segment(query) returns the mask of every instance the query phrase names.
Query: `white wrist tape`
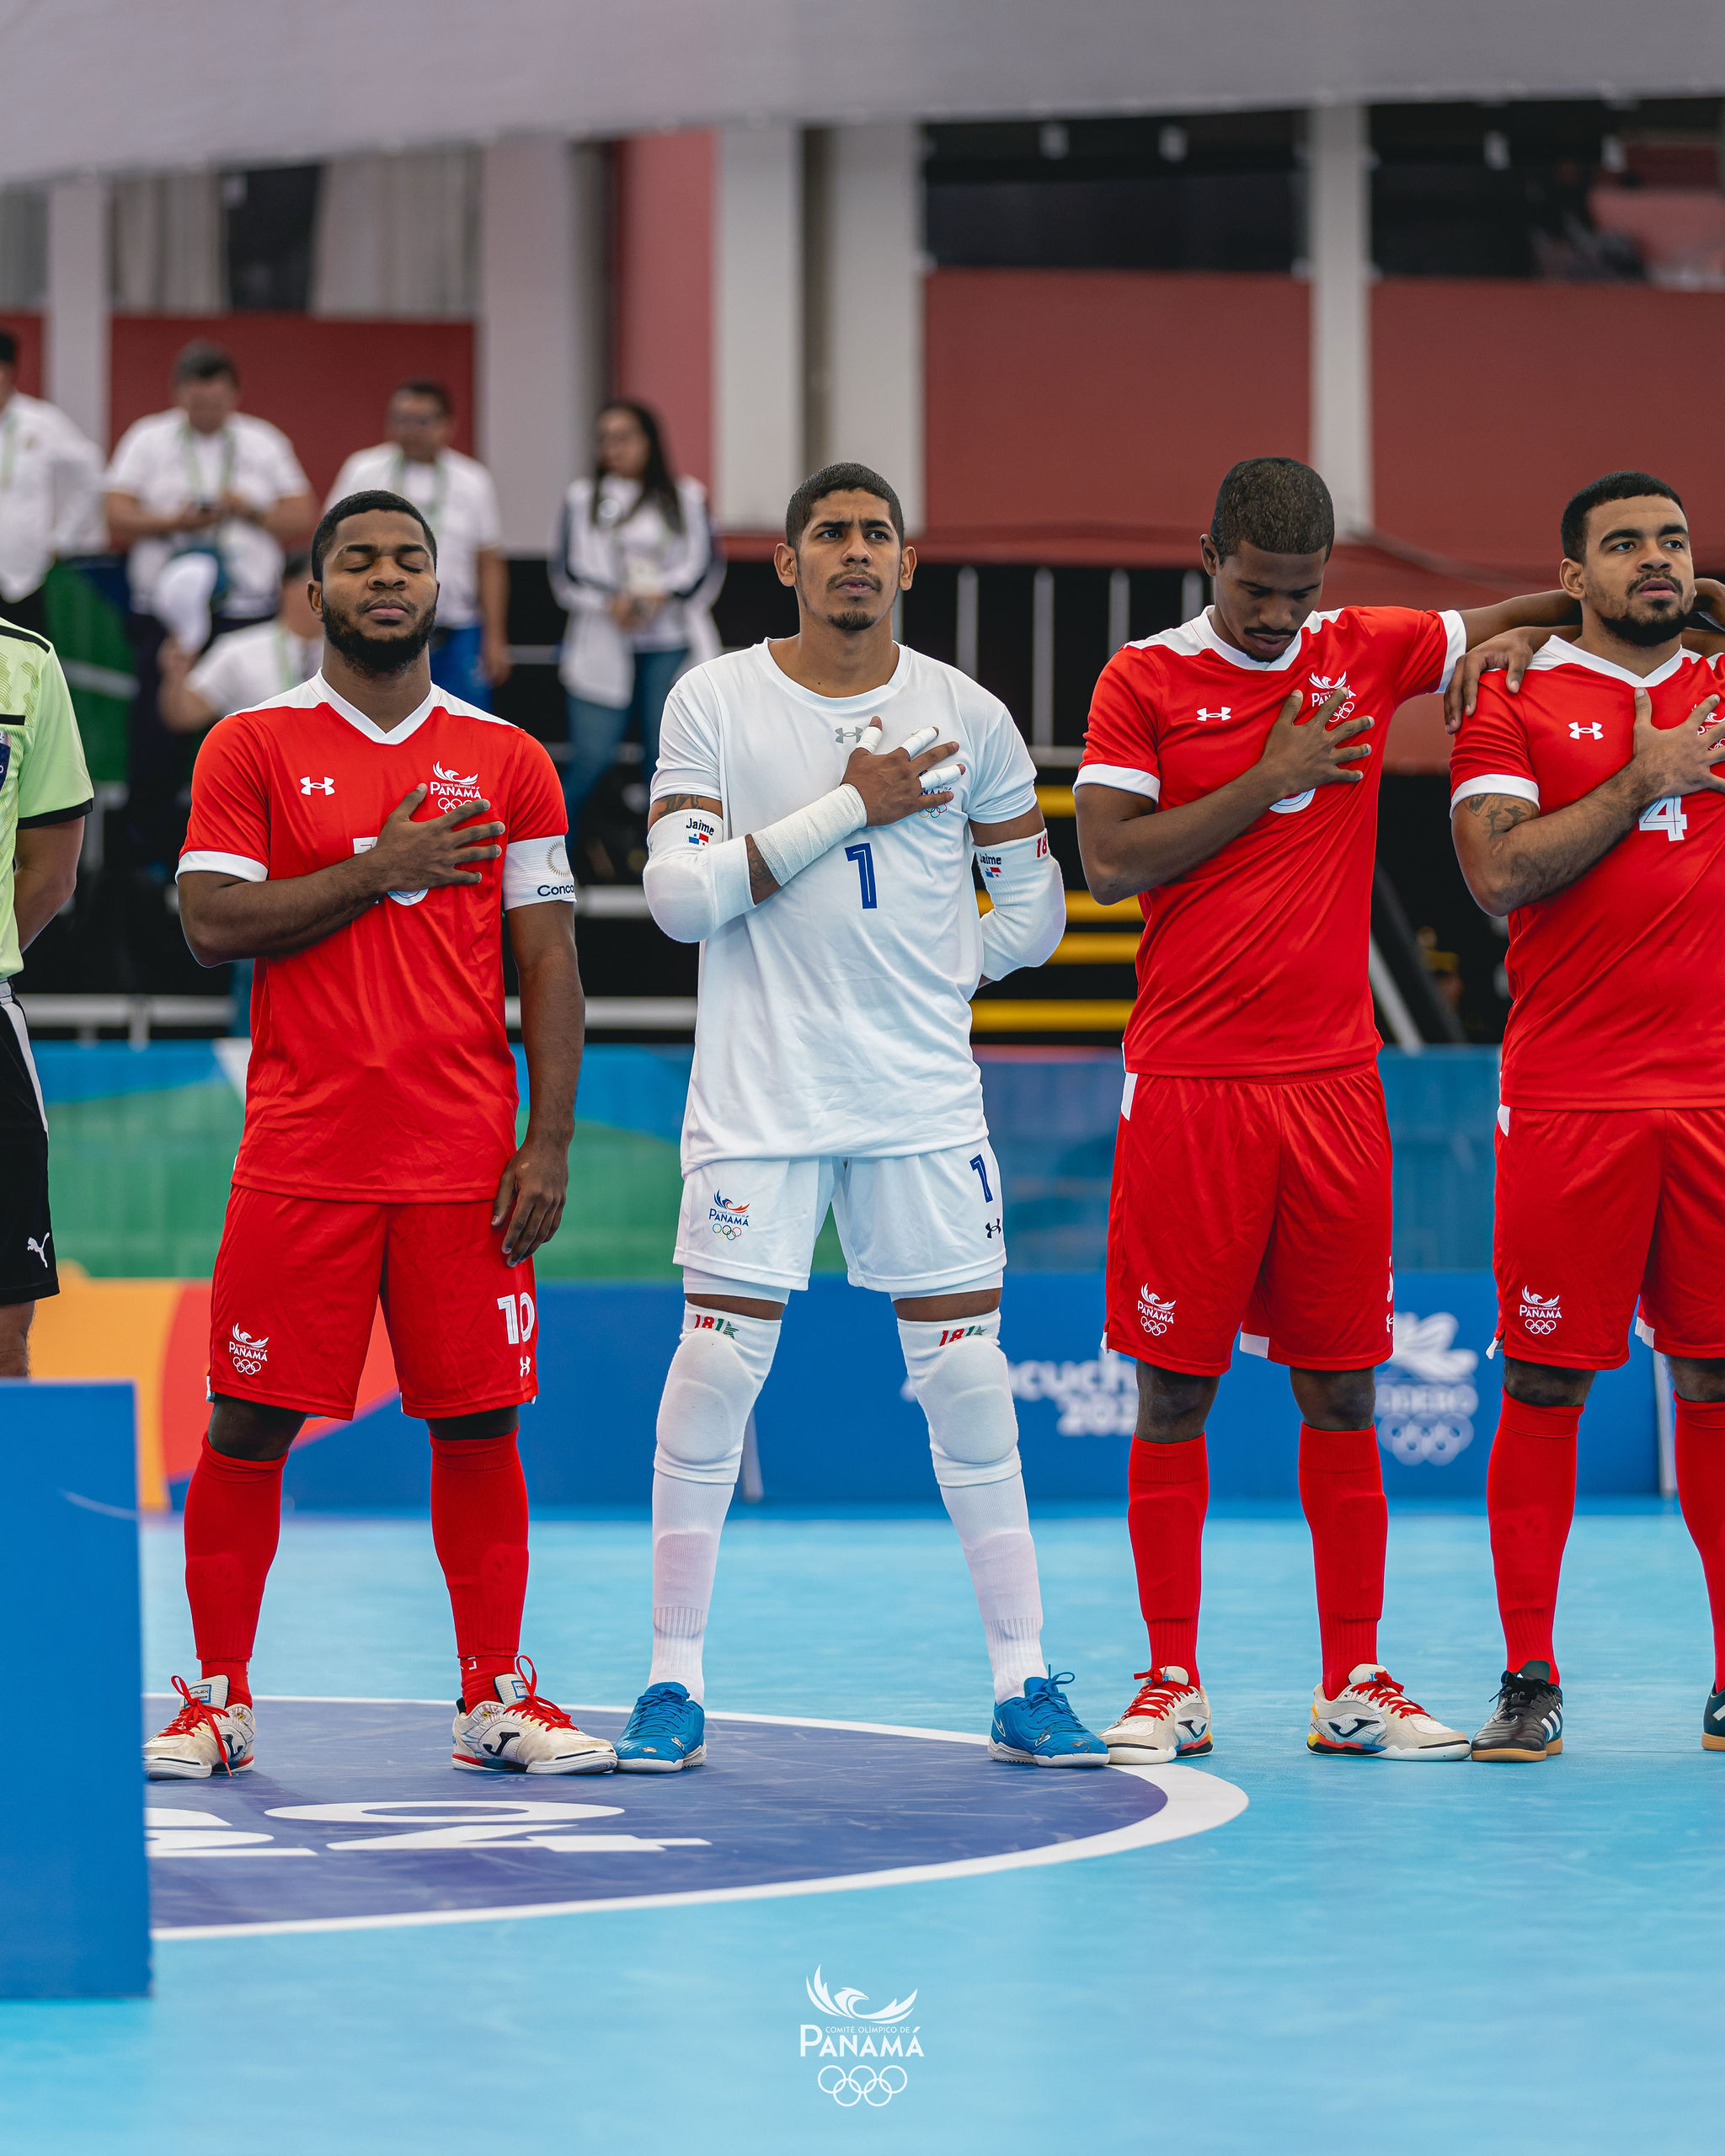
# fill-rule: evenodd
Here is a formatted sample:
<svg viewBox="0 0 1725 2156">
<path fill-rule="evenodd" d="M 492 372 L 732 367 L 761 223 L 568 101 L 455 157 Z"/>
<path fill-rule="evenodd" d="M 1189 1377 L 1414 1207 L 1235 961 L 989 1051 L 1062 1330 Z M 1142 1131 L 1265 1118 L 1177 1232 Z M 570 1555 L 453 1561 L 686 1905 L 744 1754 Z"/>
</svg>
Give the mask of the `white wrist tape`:
<svg viewBox="0 0 1725 2156">
<path fill-rule="evenodd" d="M 652 825 L 648 840 L 649 859 L 642 879 L 653 919 L 665 933 L 679 942 L 701 942 L 729 921 L 747 911 L 752 904 L 746 841 L 742 838 L 724 841 L 722 816 L 698 808 L 667 814 Z"/>
<path fill-rule="evenodd" d="M 807 806 L 752 834 L 755 846 L 781 888 L 846 838 L 865 825 L 868 814 L 857 788 L 846 782 Z"/>
<path fill-rule="evenodd" d="M 1065 927 L 1065 892 L 1059 868 L 1050 854 L 1045 830 L 978 851 L 975 857 L 993 909 L 981 921 L 985 978 L 996 981 L 1019 968 L 1044 963 L 1060 940 Z"/>
</svg>

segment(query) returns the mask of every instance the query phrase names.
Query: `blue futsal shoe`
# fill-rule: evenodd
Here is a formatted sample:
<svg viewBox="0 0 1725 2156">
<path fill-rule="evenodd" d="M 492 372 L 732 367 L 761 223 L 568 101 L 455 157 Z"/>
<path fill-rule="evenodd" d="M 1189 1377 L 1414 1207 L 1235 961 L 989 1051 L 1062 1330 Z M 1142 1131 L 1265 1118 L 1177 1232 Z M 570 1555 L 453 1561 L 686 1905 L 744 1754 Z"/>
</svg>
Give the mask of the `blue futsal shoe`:
<svg viewBox="0 0 1725 2156">
<path fill-rule="evenodd" d="M 1107 1767 L 1108 1752 L 1101 1739 L 1085 1728 L 1074 1714 L 1061 1687 L 1073 1680 L 1071 1672 L 1027 1679 L 1022 1695 L 996 1703 L 989 1744 L 991 1758 L 1047 1767 Z"/>
<path fill-rule="evenodd" d="M 704 1710 L 679 1683 L 669 1682 L 650 1685 L 638 1698 L 616 1747 L 617 1772 L 671 1773 L 704 1761 Z"/>
</svg>

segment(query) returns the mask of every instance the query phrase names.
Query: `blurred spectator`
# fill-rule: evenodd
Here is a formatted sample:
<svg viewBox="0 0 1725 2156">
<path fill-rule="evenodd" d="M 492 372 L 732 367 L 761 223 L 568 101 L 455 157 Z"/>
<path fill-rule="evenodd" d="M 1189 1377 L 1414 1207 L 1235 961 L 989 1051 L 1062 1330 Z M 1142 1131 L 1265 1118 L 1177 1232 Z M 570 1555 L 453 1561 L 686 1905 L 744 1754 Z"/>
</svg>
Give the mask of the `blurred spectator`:
<svg viewBox="0 0 1725 2156">
<path fill-rule="evenodd" d="M 311 563 L 309 551 L 291 554 L 283 567 L 279 611 L 273 620 L 232 631 L 216 638 L 200 659 L 187 651 L 171 635 L 160 646 L 158 710 L 164 726 L 175 733 L 200 732 L 218 718 L 237 711 L 252 709 L 309 679 L 321 664 L 322 626 L 307 595 Z"/>
<path fill-rule="evenodd" d="M 10 334 L 0 329 L 0 611 L 6 619 L 39 635 L 47 635 L 42 587 L 55 556 L 100 546 L 100 452 L 67 415 L 53 405 L 16 390 L 17 341 Z"/>
<path fill-rule="evenodd" d="M 657 760 L 660 717 L 671 685 L 682 667 L 717 655 L 720 648 L 709 610 L 724 574 L 713 538 L 704 491 L 694 479 L 672 478 L 655 414 L 644 405 L 621 400 L 607 405 L 598 418 L 596 471 L 568 489 L 548 566 L 553 590 L 569 614 L 558 671 L 566 691 L 571 753 L 562 771 L 572 842 L 582 808 L 633 723 L 640 730 L 644 779 L 649 781 Z"/>
<path fill-rule="evenodd" d="M 116 544 L 130 547 L 131 633 L 140 679 L 130 747 L 128 836 L 141 861 L 164 877 L 182 834 L 178 798 L 190 764 L 184 739 L 164 727 L 158 709 L 159 649 L 168 629 L 192 653 L 217 636 L 275 615 L 279 603 L 283 540 L 310 528 L 317 505 L 287 437 L 268 422 L 238 412 L 239 377 L 233 358 L 219 346 L 199 341 L 182 350 L 174 367 L 174 408 L 137 420 L 122 437 L 106 473 L 108 522 Z"/>
<path fill-rule="evenodd" d="M 436 381 L 418 377 L 403 382 L 394 391 L 387 411 L 388 442 L 350 455 L 339 472 L 325 507 L 355 492 L 381 488 L 401 494 L 421 510 L 437 536 L 439 590 L 436 627 L 430 648 L 432 679 L 438 686 L 485 711 L 492 709 L 491 691 L 508 679 L 510 669 L 507 623 L 509 584 L 495 488 L 485 467 L 451 447 L 452 404 L 447 388 Z"/>
</svg>

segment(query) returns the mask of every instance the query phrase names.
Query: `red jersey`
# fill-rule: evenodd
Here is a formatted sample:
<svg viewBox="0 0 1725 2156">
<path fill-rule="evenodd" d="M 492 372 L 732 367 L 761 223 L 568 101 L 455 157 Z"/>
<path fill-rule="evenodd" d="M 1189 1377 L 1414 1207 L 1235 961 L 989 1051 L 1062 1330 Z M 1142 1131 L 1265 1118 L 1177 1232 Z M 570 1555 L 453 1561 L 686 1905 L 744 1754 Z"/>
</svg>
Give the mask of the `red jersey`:
<svg viewBox="0 0 1725 2156">
<path fill-rule="evenodd" d="M 1514 1002 L 1503 1045 L 1502 1100 L 1509 1106 L 1600 1109 L 1725 1105 L 1725 959 L 1713 910 L 1725 901 L 1725 796 L 1712 792 L 1655 802 L 1594 867 L 1562 891 L 1511 912 L 1507 969 Z M 1514 697 L 1496 673 L 1482 677 L 1476 712 L 1464 723 L 1451 754 L 1452 803 L 1493 792 L 1523 798 L 1551 813 L 1589 793 L 1632 759 L 1635 690 L 1648 691 L 1655 725 L 1674 728 L 1722 684 L 1717 669 L 1684 651 L 1645 679 L 1556 638 L 1537 653 Z"/>
<path fill-rule="evenodd" d="M 1211 793 L 1256 764 L 1286 696 L 1298 690 L 1315 708 L 1340 686 L 1349 691 L 1333 723 L 1359 715 L 1375 718 L 1361 783 L 1330 785 L 1282 800 L 1207 861 L 1139 899 L 1146 925 L 1137 955 L 1138 994 L 1124 1043 L 1127 1070 L 1149 1075 L 1274 1079 L 1354 1068 L 1379 1049 L 1369 984 L 1370 924 L 1382 742 L 1392 712 L 1407 696 L 1443 687 L 1466 642 L 1460 616 L 1384 607 L 1312 614 L 1280 659 L 1258 662 L 1223 642 L 1205 612 L 1180 627 L 1120 649 L 1103 670 L 1092 698 L 1085 754 L 1075 783 L 1102 783 L 1176 808 Z"/>
<path fill-rule="evenodd" d="M 445 1202 L 490 1196 L 516 1141 L 516 1070 L 504 1026 L 501 926 L 505 909 L 574 896 L 563 840 L 566 816 L 557 776 L 545 749 L 518 728 L 435 690 L 415 712 L 387 734 L 317 677 L 260 707 L 222 718 L 204 740 L 195 766 L 190 825 L 179 871 L 218 871 L 253 881 L 302 877 L 371 848 L 386 817 L 422 782 L 430 789 L 417 815 L 425 820 L 482 797 L 505 829 L 503 857 L 482 863 L 479 883 L 390 894 L 348 925 L 300 953 L 256 962 L 245 1127 L 233 1178 L 240 1187 L 334 1200 Z"/>
</svg>

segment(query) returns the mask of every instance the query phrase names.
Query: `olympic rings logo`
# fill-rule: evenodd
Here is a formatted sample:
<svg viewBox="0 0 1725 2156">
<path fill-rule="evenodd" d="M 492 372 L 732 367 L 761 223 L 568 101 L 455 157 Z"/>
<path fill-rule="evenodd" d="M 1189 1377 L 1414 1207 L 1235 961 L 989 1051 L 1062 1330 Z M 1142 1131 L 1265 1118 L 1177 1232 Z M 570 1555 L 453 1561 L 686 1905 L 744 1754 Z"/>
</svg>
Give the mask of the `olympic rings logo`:
<svg viewBox="0 0 1725 2156">
<path fill-rule="evenodd" d="M 883 2107 L 907 2086 L 908 2077 L 903 2067 L 890 2065 L 879 2071 L 871 2067 L 859 2065 L 848 2070 L 830 2063 L 820 2068 L 816 2082 L 822 2093 L 830 2095 L 840 2107 L 850 2108 L 862 2101 L 875 2108 Z"/>
</svg>

